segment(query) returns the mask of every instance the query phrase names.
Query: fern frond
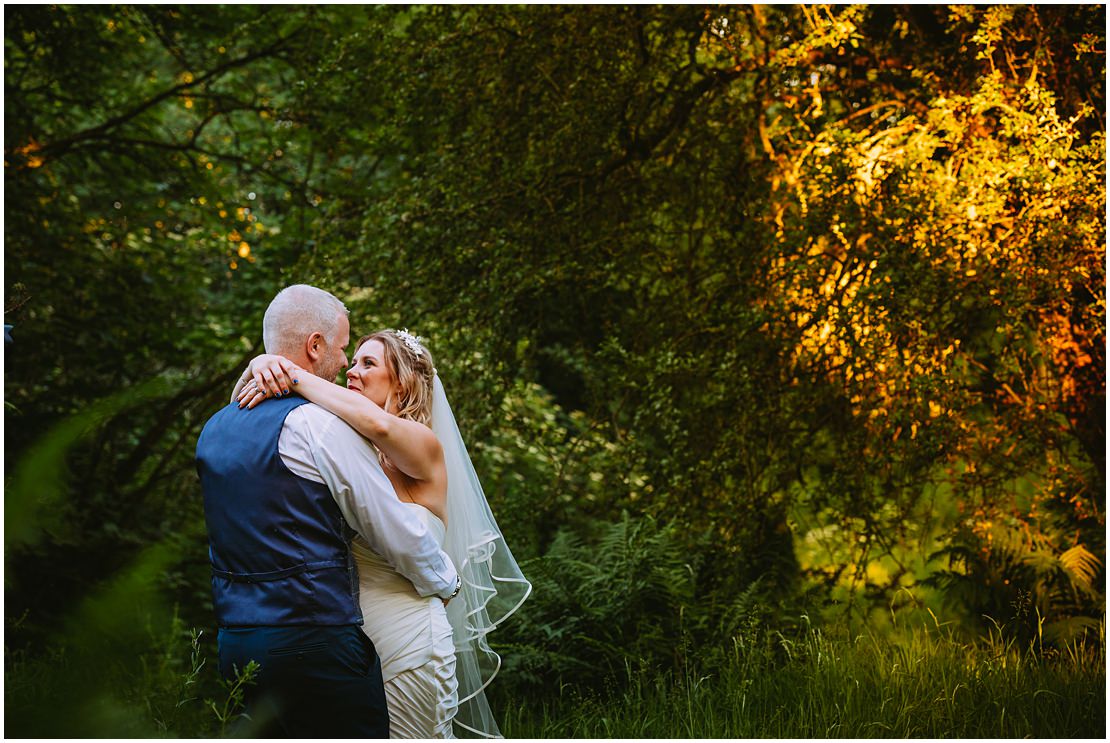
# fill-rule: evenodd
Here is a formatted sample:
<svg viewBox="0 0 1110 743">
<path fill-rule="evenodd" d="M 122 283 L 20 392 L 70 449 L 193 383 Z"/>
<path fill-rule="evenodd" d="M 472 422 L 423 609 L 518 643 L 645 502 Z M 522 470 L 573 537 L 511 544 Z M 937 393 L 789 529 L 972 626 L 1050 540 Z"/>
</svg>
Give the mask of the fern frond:
<svg viewBox="0 0 1110 743">
<path fill-rule="evenodd" d="M 1091 588 L 1102 562 L 1080 543 L 1059 555 L 1059 562 L 1072 578 L 1076 582 L 1086 588 Z"/>
<path fill-rule="evenodd" d="M 1044 631 L 1045 639 L 1054 644 L 1070 642 L 1080 637 L 1087 631 L 1096 631 L 1101 623 L 1097 620 L 1084 616 L 1073 616 L 1045 624 Z"/>
<path fill-rule="evenodd" d="M 1041 576 L 1050 574 L 1060 567 L 1060 558 L 1051 551 L 1037 550 L 1026 555 L 1022 558 L 1022 562 L 1032 569 L 1035 575 Z"/>
</svg>

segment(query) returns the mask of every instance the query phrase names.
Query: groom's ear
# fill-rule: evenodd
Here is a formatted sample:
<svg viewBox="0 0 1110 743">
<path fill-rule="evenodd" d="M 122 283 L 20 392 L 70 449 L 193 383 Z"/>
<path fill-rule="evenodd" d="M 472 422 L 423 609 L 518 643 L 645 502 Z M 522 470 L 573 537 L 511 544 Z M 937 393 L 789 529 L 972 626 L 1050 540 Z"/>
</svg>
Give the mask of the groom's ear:
<svg viewBox="0 0 1110 743">
<path fill-rule="evenodd" d="M 321 357 L 325 343 L 324 336 L 319 332 L 314 332 L 306 339 L 305 346 L 305 352 L 307 357 L 314 365 Z"/>
</svg>

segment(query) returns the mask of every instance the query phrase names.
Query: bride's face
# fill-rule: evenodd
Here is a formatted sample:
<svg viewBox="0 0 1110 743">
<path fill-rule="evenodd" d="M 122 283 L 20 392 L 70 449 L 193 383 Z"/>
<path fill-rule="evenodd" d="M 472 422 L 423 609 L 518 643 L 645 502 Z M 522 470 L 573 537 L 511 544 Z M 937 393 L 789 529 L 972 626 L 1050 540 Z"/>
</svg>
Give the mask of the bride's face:
<svg viewBox="0 0 1110 743">
<path fill-rule="evenodd" d="M 384 346 L 380 340 L 371 339 L 356 350 L 352 365 L 346 375 L 348 389 L 356 390 L 380 406 L 384 407 L 394 384 L 392 376 L 386 363 Z"/>
</svg>

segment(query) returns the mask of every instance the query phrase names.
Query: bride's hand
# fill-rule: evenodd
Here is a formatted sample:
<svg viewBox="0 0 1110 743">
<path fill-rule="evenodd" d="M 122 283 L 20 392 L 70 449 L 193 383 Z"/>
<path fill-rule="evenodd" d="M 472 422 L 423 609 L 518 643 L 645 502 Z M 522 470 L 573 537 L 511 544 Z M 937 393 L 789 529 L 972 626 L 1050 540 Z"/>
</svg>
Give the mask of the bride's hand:
<svg viewBox="0 0 1110 743">
<path fill-rule="evenodd" d="M 298 383 L 299 375 L 306 373 L 291 361 L 280 355 L 263 354 L 251 360 L 247 370 L 252 379 L 243 387 L 238 396 L 239 407 L 252 408 L 267 397 L 280 397 L 290 394 L 290 387 Z"/>
</svg>

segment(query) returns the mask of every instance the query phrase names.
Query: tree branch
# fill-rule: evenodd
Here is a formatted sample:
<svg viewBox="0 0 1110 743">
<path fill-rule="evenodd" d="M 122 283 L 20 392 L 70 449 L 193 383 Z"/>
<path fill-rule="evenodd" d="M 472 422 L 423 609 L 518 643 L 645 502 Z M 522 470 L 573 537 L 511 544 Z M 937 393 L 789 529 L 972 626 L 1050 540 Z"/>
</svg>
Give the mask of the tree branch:
<svg viewBox="0 0 1110 743">
<path fill-rule="evenodd" d="M 59 158 L 79 143 L 105 138 L 108 133 L 138 116 L 162 102 L 192 88 L 200 86 L 219 77 L 230 70 L 244 66 L 256 60 L 273 54 L 298 33 L 298 29 L 264 48 L 229 61 L 189 82 L 176 85 L 134 107 L 128 111 L 112 118 L 96 126 L 44 145 L 36 154 L 42 157 Z"/>
<path fill-rule="evenodd" d="M 227 383 L 238 375 L 241 369 L 257 352 L 258 347 L 256 343 L 231 369 L 204 380 L 199 384 L 183 389 L 164 403 L 158 413 L 154 422 L 127 458 L 120 462 L 116 469 L 114 480 L 118 482 L 128 482 L 158 441 L 162 439 L 166 433 L 173 429 L 172 423 L 178 416 L 181 408 L 188 404 L 192 399 L 210 393 L 214 389 L 226 387 Z"/>
</svg>

